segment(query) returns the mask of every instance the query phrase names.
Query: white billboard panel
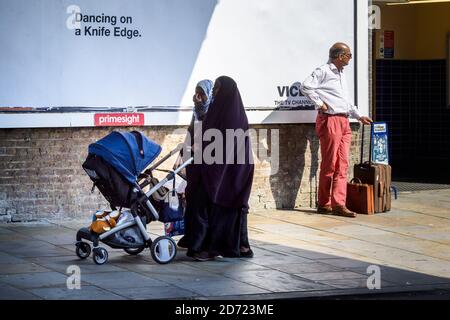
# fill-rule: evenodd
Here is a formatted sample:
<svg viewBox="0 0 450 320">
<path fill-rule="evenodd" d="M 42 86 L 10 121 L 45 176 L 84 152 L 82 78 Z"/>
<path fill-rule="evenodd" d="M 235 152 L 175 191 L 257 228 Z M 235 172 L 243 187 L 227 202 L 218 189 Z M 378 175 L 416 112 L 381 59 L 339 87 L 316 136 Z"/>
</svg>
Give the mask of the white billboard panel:
<svg viewBox="0 0 450 320">
<path fill-rule="evenodd" d="M 192 107 L 192 97 L 196 83 L 205 78 L 213 79 L 226 74 L 237 81 L 251 123 L 290 123 L 313 122 L 315 113 L 310 102 L 299 92 L 298 85 L 316 67 L 326 62 L 329 47 L 336 41 L 348 42 L 356 56 L 346 70 L 351 96 L 357 96 L 361 113 L 368 114 L 367 85 L 367 3 L 353 0 L 245 0 L 93 0 L 2 0 L 0 4 L 0 37 L 1 41 L 0 78 L 0 107 L 27 107 L 33 109 L 25 115 L 17 111 L 0 113 L 0 127 L 94 126 L 94 112 L 140 111 L 145 117 L 144 125 L 188 124 Z M 355 75 L 359 78 L 356 92 Z M 55 116 L 61 120 L 55 123 Z"/>
</svg>

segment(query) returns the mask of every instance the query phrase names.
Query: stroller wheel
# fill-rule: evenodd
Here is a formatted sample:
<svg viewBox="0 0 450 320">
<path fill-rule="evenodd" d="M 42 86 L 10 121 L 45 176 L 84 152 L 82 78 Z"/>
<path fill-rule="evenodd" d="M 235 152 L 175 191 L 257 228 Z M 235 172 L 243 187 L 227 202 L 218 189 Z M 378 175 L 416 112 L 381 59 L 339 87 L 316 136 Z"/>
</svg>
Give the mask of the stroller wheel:
<svg viewBox="0 0 450 320">
<path fill-rule="evenodd" d="M 94 248 L 93 253 L 93 259 L 96 264 L 101 265 L 107 262 L 108 258 L 108 253 L 106 249 L 100 247 L 98 248 Z"/>
<path fill-rule="evenodd" d="M 89 256 L 91 252 L 91 248 L 89 244 L 85 242 L 78 242 L 76 245 L 76 255 L 81 259 L 85 259 Z"/>
<path fill-rule="evenodd" d="M 143 245 L 142 247 L 134 248 L 124 248 L 124 251 L 129 254 L 132 255 L 137 255 L 142 252 L 145 248 Z"/>
<path fill-rule="evenodd" d="M 152 243 L 150 249 L 152 257 L 157 263 L 162 264 L 166 264 L 170 262 L 175 258 L 177 251 L 176 244 L 174 240 L 170 237 L 166 236 L 162 236 L 155 239 Z"/>
</svg>

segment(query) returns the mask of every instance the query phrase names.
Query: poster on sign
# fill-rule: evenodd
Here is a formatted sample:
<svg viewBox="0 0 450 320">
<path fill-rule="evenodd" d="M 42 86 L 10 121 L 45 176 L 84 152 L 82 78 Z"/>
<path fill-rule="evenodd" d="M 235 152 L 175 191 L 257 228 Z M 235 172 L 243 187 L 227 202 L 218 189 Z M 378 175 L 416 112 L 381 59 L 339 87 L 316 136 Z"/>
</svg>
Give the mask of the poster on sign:
<svg viewBox="0 0 450 320">
<path fill-rule="evenodd" d="M 372 144 L 371 148 L 372 156 L 372 162 L 379 164 L 385 164 L 385 165 L 389 164 L 388 143 L 388 133 L 387 124 L 384 122 L 374 122 L 372 126 Z"/>
</svg>

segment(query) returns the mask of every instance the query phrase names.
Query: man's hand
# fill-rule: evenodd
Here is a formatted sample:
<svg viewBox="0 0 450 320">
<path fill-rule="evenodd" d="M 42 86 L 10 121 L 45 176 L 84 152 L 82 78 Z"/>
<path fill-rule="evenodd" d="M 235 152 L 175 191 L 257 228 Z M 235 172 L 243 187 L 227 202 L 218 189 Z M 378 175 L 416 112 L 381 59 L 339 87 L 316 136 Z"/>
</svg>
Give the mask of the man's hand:
<svg viewBox="0 0 450 320">
<path fill-rule="evenodd" d="M 366 116 L 361 116 L 358 120 L 363 124 L 368 125 L 374 121 L 370 118 Z"/>
<path fill-rule="evenodd" d="M 328 106 L 324 101 L 322 105 L 319 109 L 319 111 L 325 112 L 326 111 L 330 108 Z"/>
</svg>

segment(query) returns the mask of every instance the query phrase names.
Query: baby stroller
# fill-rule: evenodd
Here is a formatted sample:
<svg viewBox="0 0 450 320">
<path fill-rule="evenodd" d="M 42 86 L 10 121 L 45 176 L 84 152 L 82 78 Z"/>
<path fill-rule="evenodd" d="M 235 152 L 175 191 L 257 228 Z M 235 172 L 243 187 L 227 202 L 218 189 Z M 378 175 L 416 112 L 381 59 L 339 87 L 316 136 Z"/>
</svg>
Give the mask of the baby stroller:
<svg viewBox="0 0 450 320">
<path fill-rule="evenodd" d="M 134 255 L 138 254 L 148 247 L 154 260 L 158 263 L 165 264 L 173 260 L 176 255 L 176 243 L 170 236 L 161 236 L 152 241 L 146 230 L 146 224 L 161 219 L 159 212 L 162 203 L 169 190 L 163 185 L 177 177 L 186 166 L 192 162 L 193 158 L 188 159 L 173 170 L 162 170 L 157 167 L 182 149 L 182 144 L 149 168 L 145 170 L 158 156 L 161 151 L 161 147 L 138 131 L 126 132 L 114 131 L 90 146 L 88 157 L 82 166 L 94 183 L 92 192 L 96 186 L 109 203 L 112 210 L 130 208 L 127 212 L 130 219 L 112 228 L 106 232 L 98 234 L 93 232 L 88 228 L 81 228 L 76 234 L 76 253 L 79 258 L 86 259 L 91 254 L 91 246 L 82 239 L 93 242 L 93 259 L 95 263 L 100 265 L 106 263 L 108 259 L 108 253 L 106 249 L 98 246 L 101 242 L 115 249 L 122 249 L 129 254 Z M 160 181 L 154 177 L 153 170 L 167 171 L 166 176 Z M 149 189 L 146 193 L 143 189 Z"/>
</svg>

